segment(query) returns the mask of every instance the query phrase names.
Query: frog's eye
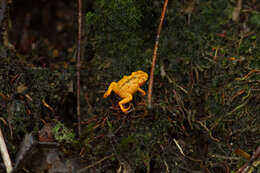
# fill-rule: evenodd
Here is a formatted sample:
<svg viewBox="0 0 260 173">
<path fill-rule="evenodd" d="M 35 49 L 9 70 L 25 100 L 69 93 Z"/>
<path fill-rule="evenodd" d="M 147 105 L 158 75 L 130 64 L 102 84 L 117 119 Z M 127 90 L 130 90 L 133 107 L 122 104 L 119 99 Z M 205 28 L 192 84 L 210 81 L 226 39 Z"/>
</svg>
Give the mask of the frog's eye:
<svg viewBox="0 0 260 173">
<path fill-rule="evenodd" d="M 141 78 L 140 76 L 140 81 L 144 82 L 148 79 L 147 78 L 146 76 L 142 76 Z"/>
</svg>

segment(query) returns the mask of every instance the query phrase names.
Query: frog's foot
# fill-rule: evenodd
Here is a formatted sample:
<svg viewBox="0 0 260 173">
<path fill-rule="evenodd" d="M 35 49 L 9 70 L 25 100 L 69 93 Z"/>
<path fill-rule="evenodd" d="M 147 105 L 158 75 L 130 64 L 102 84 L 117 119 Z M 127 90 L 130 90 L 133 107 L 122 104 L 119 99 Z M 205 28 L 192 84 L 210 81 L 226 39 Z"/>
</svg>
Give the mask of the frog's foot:
<svg viewBox="0 0 260 173">
<path fill-rule="evenodd" d="M 105 98 L 109 96 L 111 93 L 117 86 L 116 82 L 112 82 L 109 87 L 107 91 L 105 93 L 103 97 Z"/>
<path fill-rule="evenodd" d="M 139 91 L 142 95 L 143 96 L 147 95 L 146 94 L 146 92 L 140 88 L 138 88 L 137 91 Z"/>
<path fill-rule="evenodd" d="M 124 108 L 123 105 L 120 105 L 120 107 L 122 111 L 122 112 L 127 113 L 131 106 L 129 104 L 128 108 Z"/>
<path fill-rule="evenodd" d="M 130 93 L 129 95 L 118 103 L 122 111 L 122 112 L 127 113 L 130 108 L 130 104 L 128 108 L 124 108 L 123 104 L 129 103 L 132 99 L 132 95 Z"/>
</svg>

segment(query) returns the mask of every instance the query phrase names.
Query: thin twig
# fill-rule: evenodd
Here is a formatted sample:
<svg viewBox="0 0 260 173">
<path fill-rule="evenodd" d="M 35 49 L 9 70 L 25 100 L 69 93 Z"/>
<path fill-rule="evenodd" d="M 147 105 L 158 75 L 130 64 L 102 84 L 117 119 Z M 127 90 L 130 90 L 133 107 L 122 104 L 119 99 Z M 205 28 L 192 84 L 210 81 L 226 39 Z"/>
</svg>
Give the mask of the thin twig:
<svg viewBox="0 0 260 173">
<path fill-rule="evenodd" d="M 82 0 L 78 0 L 78 42 L 77 59 L 77 90 L 77 111 L 78 127 L 78 131 L 79 137 L 81 134 L 81 125 L 80 108 L 80 63 L 81 47 L 81 35 L 82 19 Z"/>
<path fill-rule="evenodd" d="M 12 167 L 10 157 L 8 153 L 8 151 L 3 137 L 1 129 L 0 130 L 0 147 L 2 158 L 4 162 L 5 168 L 6 166 L 6 171 L 7 173 L 11 173 L 13 168 Z"/>
<path fill-rule="evenodd" d="M 110 158 L 114 155 L 112 154 L 108 156 L 107 156 L 100 160 L 86 167 L 81 169 L 78 171 L 77 172 L 77 173 L 81 173 L 84 172 L 89 169 L 97 165 Z"/>
<path fill-rule="evenodd" d="M 180 152 L 184 157 L 185 155 L 181 147 L 176 139 L 175 138 L 173 139 L 176 145 L 180 151 Z"/>
<path fill-rule="evenodd" d="M 155 65 L 156 61 L 157 53 L 159 42 L 160 33 L 162 28 L 162 24 L 164 19 L 165 13 L 167 8 L 168 0 L 165 0 L 164 2 L 164 6 L 162 12 L 160 20 L 160 23 L 158 27 L 156 39 L 153 55 L 152 62 L 152 66 L 150 74 L 150 78 L 148 90 L 148 108 L 150 108 L 153 106 L 151 105 L 152 99 L 152 94 L 153 80 Z"/>
</svg>

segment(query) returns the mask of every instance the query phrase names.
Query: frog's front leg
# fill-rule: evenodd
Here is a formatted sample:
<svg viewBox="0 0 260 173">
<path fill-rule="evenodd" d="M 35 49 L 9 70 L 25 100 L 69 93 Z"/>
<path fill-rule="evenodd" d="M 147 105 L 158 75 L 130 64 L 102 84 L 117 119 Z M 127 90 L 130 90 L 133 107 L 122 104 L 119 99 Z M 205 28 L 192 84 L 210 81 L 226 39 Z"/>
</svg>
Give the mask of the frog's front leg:
<svg viewBox="0 0 260 173">
<path fill-rule="evenodd" d="M 139 91 L 144 97 L 146 94 L 146 92 L 140 88 L 138 88 L 137 91 Z"/>
<path fill-rule="evenodd" d="M 122 111 L 125 113 L 130 109 L 130 104 L 128 108 L 124 108 L 123 104 L 129 103 L 133 98 L 131 94 L 128 94 L 127 97 L 122 100 L 118 103 Z"/>
<path fill-rule="evenodd" d="M 109 96 L 113 90 L 117 89 L 117 83 L 116 82 L 112 82 L 109 87 L 105 93 L 103 97 L 105 98 Z"/>
</svg>

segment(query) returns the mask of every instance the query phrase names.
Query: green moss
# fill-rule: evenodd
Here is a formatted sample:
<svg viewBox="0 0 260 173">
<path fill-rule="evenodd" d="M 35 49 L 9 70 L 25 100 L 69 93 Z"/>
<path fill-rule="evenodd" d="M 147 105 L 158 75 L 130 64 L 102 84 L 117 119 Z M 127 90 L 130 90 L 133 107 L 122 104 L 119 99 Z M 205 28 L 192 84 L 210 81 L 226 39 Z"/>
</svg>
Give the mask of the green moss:
<svg viewBox="0 0 260 173">
<path fill-rule="evenodd" d="M 75 134 L 72 129 L 68 129 L 64 124 L 58 121 L 55 126 L 52 130 L 52 131 L 54 135 L 54 137 L 58 142 L 65 143 L 69 144 L 78 143 L 78 142 L 75 137 Z"/>
</svg>

